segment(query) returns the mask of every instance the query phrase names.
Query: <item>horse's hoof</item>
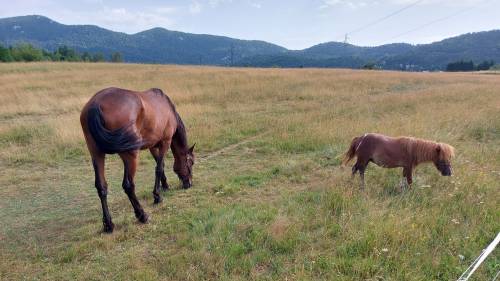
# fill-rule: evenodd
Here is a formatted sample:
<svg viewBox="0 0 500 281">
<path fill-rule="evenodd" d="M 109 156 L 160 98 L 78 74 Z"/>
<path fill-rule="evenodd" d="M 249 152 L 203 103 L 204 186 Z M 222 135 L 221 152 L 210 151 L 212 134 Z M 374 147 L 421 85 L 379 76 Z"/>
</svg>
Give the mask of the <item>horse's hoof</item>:
<svg viewBox="0 0 500 281">
<path fill-rule="evenodd" d="M 160 197 L 156 197 L 158 198 L 154 198 L 154 204 L 158 204 L 162 202 L 164 200 Z"/>
<path fill-rule="evenodd" d="M 149 216 L 145 213 L 144 213 L 139 217 L 138 218 L 139 222 L 143 223 L 147 223 L 149 219 Z"/>
<path fill-rule="evenodd" d="M 104 224 L 103 232 L 106 233 L 112 233 L 114 229 L 114 225 L 112 222 L 111 224 L 107 225 L 109 224 Z"/>
<path fill-rule="evenodd" d="M 169 190 L 170 189 L 169 185 L 168 185 L 163 186 L 162 184 L 162 190 L 165 191 Z"/>
</svg>

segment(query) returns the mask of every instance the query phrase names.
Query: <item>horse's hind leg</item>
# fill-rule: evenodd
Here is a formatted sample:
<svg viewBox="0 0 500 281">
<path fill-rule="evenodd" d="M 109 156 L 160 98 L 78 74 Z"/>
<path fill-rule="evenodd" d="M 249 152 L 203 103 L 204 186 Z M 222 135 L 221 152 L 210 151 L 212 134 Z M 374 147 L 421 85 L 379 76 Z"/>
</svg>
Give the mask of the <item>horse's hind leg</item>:
<svg viewBox="0 0 500 281">
<path fill-rule="evenodd" d="M 95 173 L 95 185 L 99 197 L 101 202 L 103 214 L 103 227 L 104 225 L 103 231 L 109 233 L 113 232 L 114 226 L 109 211 L 107 201 L 107 184 L 105 179 L 104 172 L 105 154 L 95 152 L 97 153 L 92 153 L 92 160 L 93 166 Z"/>
<path fill-rule="evenodd" d="M 137 165 L 137 161 L 138 151 L 132 151 L 119 154 L 124 164 L 124 175 L 123 179 L 122 186 L 130 201 L 134 209 L 135 215 L 140 222 L 145 223 L 148 221 L 148 215 L 144 211 L 137 198 L 135 192 L 135 186 L 134 179 Z"/>
</svg>

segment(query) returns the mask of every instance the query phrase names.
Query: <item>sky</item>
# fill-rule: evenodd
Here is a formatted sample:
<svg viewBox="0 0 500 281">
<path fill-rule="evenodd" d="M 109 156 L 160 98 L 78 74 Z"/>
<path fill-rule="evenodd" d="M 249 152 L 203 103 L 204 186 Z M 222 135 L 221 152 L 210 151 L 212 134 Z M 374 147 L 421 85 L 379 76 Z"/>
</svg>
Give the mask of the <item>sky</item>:
<svg viewBox="0 0 500 281">
<path fill-rule="evenodd" d="M 374 1 L 362 0 L 187 0 L 145 0 L 141 1 L 99 0 L 18 0 L 14 1 L 0 0 L 0 18 L 33 14 L 42 15 L 64 24 L 93 24 L 112 30 L 131 34 L 155 27 L 161 27 L 172 30 L 192 33 L 222 35 L 241 39 L 262 40 L 277 44 L 290 49 L 303 49 L 319 43 L 331 41 L 344 41 L 347 32 L 348 43 L 365 46 L 373 46 L 396 42 L 404 42 L 416 44 L 429 43 L 464 33 L 500 29 L 500 0 L 378 0 Z"/>
</svg>

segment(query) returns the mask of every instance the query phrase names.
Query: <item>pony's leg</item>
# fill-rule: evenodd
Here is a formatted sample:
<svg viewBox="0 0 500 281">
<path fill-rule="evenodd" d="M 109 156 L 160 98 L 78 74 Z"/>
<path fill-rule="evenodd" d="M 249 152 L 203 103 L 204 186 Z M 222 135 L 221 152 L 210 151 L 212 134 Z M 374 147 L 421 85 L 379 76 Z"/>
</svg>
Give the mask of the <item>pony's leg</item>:
<svg viewBox="0 0 500 281">
<path fill-rule="evenodd" d="M 122 186 L 130 201 L 134 209 L 135 215 L 140 222 L 145 223 L 148 221 L 148 215 L 145 213 L 138 200 L 135 193 L 135 186 L 134 179 L 136 171 L 138 151 L 130 151 L 119 154 L 124 164 L 124 176 Z"/>
<path fill-rule="evenodd" d="M 358 170 L 358 167 L 356 163 L 354 166 L 353 164 L 352 170 L 351 181 L 354 180 L 355 175 Z"/>
<path fill-rule="evenodd" d="M 103 231 L 109 233 L 113 232 L 114 226 L 109 211 L 107 201 L 107 184 L 105 179 L 104 172 L 105 154 L 101 153 L 92 153 L 92 160 L 93 166 L 95 173 L 95 185 L 96 189 L 101 202 L 103 214 Z"/>
<path fill-rule="evenodd" d="M 368 164 L 368 161 L 364 161 L 358 157 L 357 161 L 355 164 L 352 169 L 352 177 L 353 179 L 355 174 L 358 170 L 360 175 L 360 180 L 361 184 L 360 185 L 360 189 L 364 190 L 365 188 L 365 186 L 364 173 Z"/>
<path fill-rule="evenodd" d="M 361 187 L 360 185 L 361 190 L 364 190 L 365 188 L 365 184 L 364 175 L 366 167 L 363 167 L 359 169 L 360 176 L 361 182 Z"/>
<path fill-rule="evenodd" d="M 410 167 L 404 167 L 403 170 L 403 175 L 406 179 L 406 182 L 409 188 L 411 188 L 412 182 L 412 175 L 413 169 Z"/>
</svg>

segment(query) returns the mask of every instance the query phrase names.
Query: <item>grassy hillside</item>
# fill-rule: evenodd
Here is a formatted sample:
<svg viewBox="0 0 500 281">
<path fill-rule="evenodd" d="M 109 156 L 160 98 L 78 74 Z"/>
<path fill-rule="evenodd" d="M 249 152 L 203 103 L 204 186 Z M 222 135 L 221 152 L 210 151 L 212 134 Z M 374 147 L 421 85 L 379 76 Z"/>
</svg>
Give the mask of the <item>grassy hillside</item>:
<svg viewBox="0 0 500 281">
<path fill-rule="evenodd" d="M 499 75 L 435 73 L 411 73 L 302 69 L 297 70 L 210 68 L 145 65 L 39 63 L 35 64 L 0 64 L 0 223 L 0 280 L 455 280 L 500 230 L 500 82 Z M 112 235 L 102 234 L 100 203 L 93 185 L 93 173 L 78 121 L 80 109 L 93 93 L 109 85 L 133 89 L 162 88 L 171 96 L 187 126 L 190 143 L 197 142 L 197 159 L 192 190 L 181 190 L 171 167 L 171 154 L 166 162 L 169 180 L 174 189 L 165 193 L 163 204 L 153 207 L 154 162 L 147 152 L 142 153 L 137 178 L 137 194 L 152 219 L 148 225 L 137 224 L 129 202 L 121 188 L 122 166 L 117 156 L 108 157 L 106 169 L 111 213 L 116 227 Z M 413 189 L 402 194 L 396 188 L 402 172 L 368 166 L 366 192 L 358 191 L 358 181 L 349 182 L 350 168 L 339 167 L 340 157 L 353 137 L 367 132 L 380 132 L 392 135 L 412 135 L 450 143 L 458 149 L 454 165 L 455 177 L 442 178 L 431 164 L 418 167 Z M 497 249 L 471 280 L 490 280 L 500 268 L 500 253 Z"/>
</svg>

